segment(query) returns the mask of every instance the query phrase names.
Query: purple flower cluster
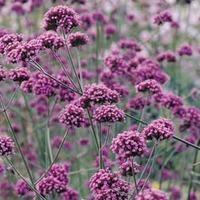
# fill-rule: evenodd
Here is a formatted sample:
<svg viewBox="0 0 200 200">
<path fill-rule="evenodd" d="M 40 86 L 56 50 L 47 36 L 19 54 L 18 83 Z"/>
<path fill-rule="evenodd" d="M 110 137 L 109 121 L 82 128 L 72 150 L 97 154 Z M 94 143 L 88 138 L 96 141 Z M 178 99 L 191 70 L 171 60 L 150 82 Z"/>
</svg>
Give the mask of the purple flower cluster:
<svg viewBox="0 0 200 200">
<path fill-rule="evenodd" d="M 31 189 L 27 183 L 22 179 L 21 179 L 19 180 L 18 180 L 15 186 L 15 190 L 17 195 L 23 197 L 21 196 L 26 196 L 30 194 L 31 190 Z"/>
<path fill-rule="evenodd" d="M 161 25 L 167 22 L 172 22 L 173 21 L 171 13 L 168 11 L 164 11 L 159 13 L 154 17 L 154 23 L 158 25 Z"/>
<path fill-rule="evenodd" d="M 11 137 L 5 135 L 1 135 L 3 136 L 0 136 L 0 156 L 9 155 L 13 154 L 14 152 L 14 146 L 15 148 L 14 142 Z"/>
<path fill-rule="evenodd" d="M 124 111 L 120 109 L 115 105 L 102 105 L 98 107 L 95 110 L 93 115 L 95 120 L 100 123 L 105 122 L 109 122 L 111 123 L 120 121 L 124 121 L 125 117 L 125 115 Z"/>
<path fill-rule="evenodd" d="M 125 160 L 134 156 L 141 156 L 146 150 L 146 141 L 142 133 L 141 135 L 139 132 L 130 130 L 131 131 L 125 131 L 122 133 L 118 134 L 116 138 L 114 138 L 112 142 L 111 149 L 118 157 L 121 157 L 125 159 Z"/>
<path fill-rule="evenodd" d="M 92 192 L 93 197 L 95 200 L 99 200 L 112 199 L 112 200 L 116 199 L 120 199 L 124 200 L 128 198 L 128 194 L 130 187 L 128 183 L 121 179 L 117 173 L 113 173 L 107 169 L 102 169 L 98 171 L 100 172 L 95 173 L 91 178 L 89 182 L 89 187 Z"/>
<path fill-rule="evenodd" d="M 158 54 L 156 59 L 157 59 L 158 62 L 165 62 L 163 61 L 170 62 L 176 62 L 176 56 L 174 52 L 170 51 L 165 51 L 167 52 L 163 52 Z"/>
<path fill-rule="evenodd" d="M 14 44 L 18 43 L 22 41 L 22 36 L 17 34 L 11 33 L 6 33 L 1 37 L 0 38 L 0 53 L 3 54 L 9 50 L 11 47 L 12 49 L 13 44 Z"/>
<path fill-rule="evenodd" d="M 59 36 L 56 32 L 52 31 L 49 31 L 45 32 L 38 37 L 38 40 L 41 40 L 42 46 L 43 47 L 49 49 L 57 50 L 58 49 L 64 46 L 64 42 L 63 38 Z"/>
<path fill-rule="evenodd" d="M 161 105 L 168 109 L 172 110 L 183 105 L 183 100 L 181 99 L 182 98 L 172 93 L 168 93 L 164 94 L 165 93 L 161 94 L 160 95 L 160 99 Z"/>
<path fill-rule="evenodd" d="M 7 70 L 1 67 L 0 68 L 0 81 L 2 81 L 6 79 L 7 75 Z"/>
<path fill-rule="evenodd" d="M 128 108 L 130 109 L 131 107 L 131 109 L 140 110 L 144 108 L 146 106 L 150 105 L 150 103 L 149 99 L 146 98 L 142 96 L 138 95 L 135 96 L 128 102 L 127 107 Z"/>
<path fill-rule="evenodd" d="M 160 84 L 155 80 L 153 79 L 149 79 L 147 80 L 146 80 L 142 82 L 141 82 L 137 85 L 136 86 L 137 91 L 140 92 L 149 92 L 153 94 L 161 93 L 161 88 Z"/>
<path fill-rule="evenodd" d="M 47 176 L 42 179 L 37 185 L 37 187 L 40 193 L 44 196 L 45 196 L 52 193 L 53 192 L 62 193 L 66 191 L 69 179 L 68 181 L 68 173 L 69 169 L 68 165 L 64 163 L 65 164 L 61 163 L 63 164 L 54 164 L 50 170 Z"/>
<path fill-rule="evenodd" d="M 120 172 L 122 176 L 134 176 L 134 174 L 136 174 L 140 172 L 140 165 L 137 163 L 133 161 L 133 162 L 129 160 L 126 161 L 121 163 L 120 164 Z"/>
<path fill-rule="evenodd" d="M 84 111 L 84 109 L 79 106 L 74 104 L 75 103 L 70 103 L 72 104 L 67 105 L 61 112 L 59 116 L 59 122 L 65 124 L 67 126 L 75 127 L 79 127 L 83 126 L 84 122 L 86 121 Z"/>
<path fill-rule="evenodd" d="M 66 6 L 58 5 L 60 6 L 53 7 L 48 10 L 45 14 L 43 24 L 44 22 L 44 26 L 45 30 L 53 30 L 55 31 L 59 29 L 60 30 L 66 32 L 64 33 L 68 33 L 75 27 L 76 27 L 80 24 L 80 20 L 78 14 L 72 9 Z"/>
<path fill-rule="evenodd" d="M 58 84 L 53 80 L 48 77 L 42 73 L 40 72 L 37 72 L 33 73 L 29 79 L 30 80 L 24 81 L 21 85 L 21 89 L 26 92 L 30 93 L 32 92 L 37 95 L 43 95 L 47 97 L 55 96 L 56 94 L 56 89 L 58 88 Z"/>
<path fill-rule="evenodd" d="M 150 60 L 146 60 L 139 64 L 138 66 L 134 74 L 135 74 L 134 76 L 136 80 L 134 81 L 137 83 L 144 81 L 148 79 L 153 79 L 160 83 L 160 84 L 164 84 L 168 79 L 168 75 L 162 71 L 161 70 L 159 64 L 154 61 Z"/>
<path fill-rule="evenodd" d="M 118 46 L 123 49 L 130 49 L 136 51 L 141 51 L 141 47 L 139 46 L 137 42 L 132 39 L 124 38 L 126 39 L 122 39 L 118 42 Z"/>
<path fill-rule="evenodd" d="M 199 129 L 200 125 L 200 109 L 199 109 L 195 107 L 189 107 L 185 109 L 187 110 L 186 111 L 185 114 L 183 118 L 185 123 L 190 125 L 191 126 L 198 127 Z"/>
<path fill-rule="evenodd" d="M 169 199 L 168 195 L 164 192 L 163 191 L 151 188 L 152 189 L 146 189 L 140 192 L 139 193 L 136 197 L 136 200 L 169 200 Z"/>
<path fill-rule="evenodd" d="M 119 94 L 114 90 L 112 90 L 107 87 L 103 84 L 92 84 L 90 85 L 85 87 L 85 89 L 81 98 L 81 102 L 83 103 L 84 107 L 87 107 L 91 105 L 92 104 L 96 104 L 113 103 L 117 103 L 119 99 Z"/>
<path fill-rule="evenodd" d="M 8 72 L 8 77 L 9 79 L 20 83 L 24 81 L 27 81 L 30 77 L 30 71 L 26 68 L 22 67 L 18 67 L 14 69 L 12 69 L 9 71 Z"/>
<path fill-rule="evenodd" d="M 181 46 L 178 50 L 178 54 L 181 56 L 191 56 L 193 53 L 192 47 L 189 45 L 185 44 Z"/>
<path fill-rule="evenodd" d="M 66 191 L 62 194 L 62 200 L 79 200 L 80 198 L 79 197 L 79 193 L 74 189 L 70 187 L 67 187 Z"/>
<path fill-rule="evenodd" d="M 69 47 L 76 47 L 80 46 L 85 45 L 88 43 L 89 39 L 87 35 L 83 33 L 79 32 L 77 32 L 69 34 L 68 38 L 67 39 L 67 43 Z"/>
<path fill-rule="evenodd" d="M 162 119 L 155 120 L 145 128 L 144 129 L 142 133 L 144 134 L 147 139 L 150 139 L 155 138 L 161 140 L 167 139 L 172 137 L 174 134 L 175 129 L 172 121 L 167 119 L 161 118 Z"/>
<path fill-rule="evenodd" d="M 32 40 L 26 42 L 20 43 L 14 43 L 12 47 L 12 49 L 10 46 L 9 50 L 6 55 L 7 55 L 8 61 L 12 63 L 16 63 L 22 61 L 27 61 L 31 59 L 32 59 L 37 56 L 39 52 L 42 48 L 42 45 L 40 40 L 36 39 L 32 39 Z"/>
</svg>

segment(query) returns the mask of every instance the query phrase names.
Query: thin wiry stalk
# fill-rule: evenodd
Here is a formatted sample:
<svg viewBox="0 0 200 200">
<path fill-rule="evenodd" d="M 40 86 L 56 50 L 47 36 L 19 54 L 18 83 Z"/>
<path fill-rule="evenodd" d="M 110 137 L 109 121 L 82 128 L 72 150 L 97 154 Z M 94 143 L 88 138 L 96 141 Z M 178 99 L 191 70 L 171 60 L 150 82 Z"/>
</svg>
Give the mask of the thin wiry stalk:
<svg viewBox="0 0 200 200">
<path fill-rule="evenodd" d="M 34 61 L 35 60 L 30 60 L 30 61 L 29 63 L 38 70 L 48 77 L 56 82 L 63 87 L 72 91 L 73 92 L 77 93 L 78 94 L 80 95 L 83 94 L 78 91 L 70 87 L 64 83 L 53 76 L 44 70 L 41 65 L 38 65 L 40 64 Z"/>
<path fill-rule="evenodd" d="M 66 130 L 60 145 L 56 154 L 53 160 L 47 169 L 39 179 L 34 183 L 35 185 L 43 179 L 41 178 L 43 178 L 47 175 L 49 171 L 52 167 L 53 165 L 56 161 L 59 155 L 64 143 L 67 136 L 69 132 L 70 131 Z"/>
<path fill-rule="evenodd" d="M 188 192 L 187 200 L 190 200 L 190 196 L 193 184 L 192 176 L 191 175 L 189 183 Z M 192 171 L 195 171 L 196 166 L 193 164 L 197 162 L 198 154 L 198 150 L 195 150 L 195 153 L 193 161 Z M 200 143 L 200 139 L 198 142 L 198 146 Z"/>
<path fill-rule="evenodd" d="M 200 146 L 194 144 L 190 142 L 178 137 L 178 136 L 173 135 L 172 138 L 183 143 L 196 149 L 200 150 Z M 141 123 L 145 125 L 148 125 L 148 123 L 135 117 L 130 115 L 131 114 L 126 113 L 125 115 L 130 118 L 136 120 L 136 121 Z"/>
<path fill-rule="evenodd" d="M 80 88 L 81 94 L 83 92 L 83 88 L 81 87 L 80 80 L 76 71 L 76 68 L 73 61 L 71 53 L 67 44 L 66 37 L 66 35 L 64 31 L 63 30 L 63 34 L 65 45 L 65 49 L 66 47 L 67 52 L 71 65 L 73 71 L 77 80 L 78 84 Z"/>
<path fill-rule="evenodd" d="M 3 114 L 4 112 L 4 116 L 7 122 L 10 129 L 11 134 L 16 144 L 17 148 L 17 149 L 19 152 L 24 164 L 29 177 L 32 184 L 34 185 L 34 181 L 30 170 L 28 164 L 26 160 L 26 158 L 25 158 L 19 143 L 15 133 L 12 126 L 11 122 L 7 113 L 7 109 L 6 111 L 4 104 L 3 103 L 2 97 L 0 95 L 1 101 L 1 105 L 4 111 Z"/>
<path fill-rule="evenodd" d="M 62 68 L 65 74 L 72 84 L 77 91 L 78 91 L 78 89 L 72 78 L 70 76 L 64 64 L 57 54 L 56 53 L 56 52 L 52 50 L 52 52 L 54 56 L 57 60 L 59 64 Z"/>
<path fill-rule="evenodd" d="M 95 129 L 93 122 L 92 117 L 90 113 L 89 109 L 87 109 L 88 116 L 91 127 L 91 128 L 94 138 L 97 150 L 98 153 L 99 151 L 99 146 L 97 137 Z"/>
<path fill-rule="evenodd" d="M 31 189 L 32 190 L 37 194 L 35 195 L 38 195 L 41 199 L 46 200 L 48 200 L 40 194 L 38 190 L 37 192 L 37 189 L 36 189 L 27 181 L 25 177 L 24 178 L 22 174 L 21 176 L 21 174 L 16 168 L 13 164 L 6 155 L 5 158 L 7 162 L 8 162 L 10 166 L 21 179 L 23 179 L 24 183 L 25 181 L 26 183 Z"/>
</svg>

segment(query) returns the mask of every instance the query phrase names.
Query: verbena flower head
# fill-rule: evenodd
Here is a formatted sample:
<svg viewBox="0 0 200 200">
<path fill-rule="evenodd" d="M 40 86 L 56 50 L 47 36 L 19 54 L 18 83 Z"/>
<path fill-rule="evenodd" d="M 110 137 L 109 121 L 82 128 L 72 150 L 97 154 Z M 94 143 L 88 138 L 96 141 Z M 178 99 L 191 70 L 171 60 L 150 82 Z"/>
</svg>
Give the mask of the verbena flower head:
<svg viewBox="0 0 200 200">
<path fill-rule="evenodd" d="M 0 136 L 0 156 L 2 156 L 6 155 L 6 156 L 10 155 L 14 153 L 14 146 L 15 148 L 14 142 L 11 137 L 5 135 L 1 135 L 3 136 Z"/>
<path fill-rule="evenodd" d="M 18 180 L 15 186 L 15 190 L 17 195 L 23 197 L 21 196 L 26 196 L 32 191 L 28 184 L 22 179 L 21 179 L 19 180 Z"/>
<path fill-rule="evenodd" d="M 23 81 L 20 87 L 25 92 L 29 93 L 33 92 L 36 95 L 43 95 L 47 97 L 51 97 L 56 95 L 56 90 L 58 87 L 58 83 L 48 77 L 44 74 L 40 72 L 33 72 L 32 74 L 31 72 L 31 76 L 27 81 Z"/>
<path fill-rule="evenodd" d="M 118 74 L 123 74 L 125 73 L 128 66 L 127 62 L 125 62 L 125 61 L 120 55 L 110 54 L 112 55 L 108 55 L 105 59 L 104 62 L 107 67 L 111 70 L 111 72 Z"/>
<path fill-rule="evenodd" d="M 73 33 L 69 34 L 69 35 L 67 39 L 67 43 L 69 47 L 76 47 L 86 45 L 88 43 L 89 39 L 87 35 L 83 33 L 79 32 L 77 32 Z"/>
<path fill-rule="evenodd" d="M 96 104 L 113 103 L 117 103 L 119 99 L 119 94 L 114 90 L 112 90 L 107 87 L 103 84 L 92 84 L 90 85 L 85 87 L 85 89 L 82 96 L 81 100 L 85 107 L 87 107 L 91 105 L 92 104 Z"/>
<path fill-rule="evenodd" d="M 8 34 L 4 34 L 1 38 L 0 36 L 0 53 L 3 54 L 7 51 L 7 49 L 11 47 L 13 44 L 13 43 L 17 42 L 21 42 L 23 38 L 22 37 L 22 36 L 17 34 L 11 33 L 6 33 Z"/>
<path fill-rule="evenodd" d="M 150 105 L 150 103 L 149 99 L 144 97 L 140 95 L 137 95 L 135 96 L 131 99 L 130 100 L 127 105 L 128 110 L 129 109 L 132 108 L 130 109 L 140 110 L 144 108 L 146 106 Z"/>
<path fill-rule="evenodd" d="M 190 45 L 184 44 L 178 49 L 178 54 L 181 56 L 192 56 L 193 52 L 192 47 Z"/>
<path fill-rule="evenodd" d="M 2 81 L 6 79 L 7 75 L 7 70 L 4 68 L 0 67 L 0 81 Z"/>
<path fill-rule="evenodd" d="M 167 94 L 163 94 L 160 99 L 161 103 L 161 105 L 168 109 L 172 110 L 173 109 L 177 107 L 179 107 L 183 105 L 183 100 L 178 96 L 172 93 L 165 93 Z"/>
<path fill-rule="evenodd" d="M 137 85 L 136 86 L 137 91 L 140 92 L 150 92 L 152 94 L 161 93 L 162 89 L 161 91 L 161 87 L 160 85 L 156 80 L 152 79 L 147 79 L 149 80 L 146 80 L 142 82 L 141 82 Z"/>
<path fill-rule="evenodd" d="M 120 109 L 115 105 L 103 105 L 98 107 L 97 107 L 95 111 L 94 112 L 94 118 L 97 122 L 101 123 L 102 122 L 108 122 L 112 123 L 113 122 L 124 121 L 125 117 L 125 115 L 124 111 Z"/>
<path fill-rule="evenodd" d="M 186 123 L 190 125 L 188 126 L 200 127 L 200 109 L 199 109 L 195 107 L 188 107 L 187 109 L 186 107 L 186 112 L 183 118 L 185 122 Z"/>
<path fill-rule="evenodd" d="M 70 187 L 67 187 L 66 191 L 62 194 L 62 200 L 79 200 L 80 199 L 78 191 L 77 191 L 74 189 Z"/>
<path fill-rule="evenodd" d="M 146 141 L 143 135 L 144 134 L 138 133 L 140 132 L 129 130 L 131 131 L 125 131 L 122 133 L 118 134 L 116 138 L 113 139 L 111 147 L 112 152 L 114 153 L 119 157 L 126 159 L 130 158 L 134 156 L 141 156 L 146 150 Z"/>
<path fill-rule="evenodd" d="M 29 79 L 30 77 L 30 71 L 26 68 L 22 67 L 18 67 L 14 69 L 12 69 L 9 71 L 8 72 L 8 77 L 9 79 L 20 83 Z"/>
<path fill-rule="evenodd" d="M 85 122 L 85 118 L 84 109 L 79 106 L 72 103 L 68 105 L 61 111 L 61 112 L 59 116 L 59 121 L 67 126 L 75 127 L 79 127 L 83 126 L 84 122 Z"/>
<path fill-rule="evenodd" d="M 58 193 L 62 193 L 66 191 L 68 186 L 68 176 L 69 166 L 65 163 L 60 163 L 58 164 L 53 164 L 53 165 L 46 176 L 37 184 L 37 187 L 40 193 L 44 196 L 45 196 L 54 192 Z"/>
<path fill-rule="evenodd" d="M 20 43 L 16 43 L 15 47 L 9 50 L 6 55 L 8 59 L 9 62 L 14 63 L 20 62 L 27 61 L 34 58 L 38 55 L 39 52 L 42 48 L 41 40 L 37 39 L 33 39 L 27 42 Z"/>
<path fill-rule="evenodd" d="M 96 200 L 113 199 L 120 199 L 124 200 L 128 198 L 128 192 L 130 188 L 129 184 L 120 178 L 118 174 L 117 173 L 113 173 L 107 169 L 101 169 L 91 177 L 89 183 L 89 187 L 92 192 L 93 198 Z"/>
<path fill-rule="evenodd" d="M 133 161 L 133 162 L 129 160 L 128 161 L 122 162 L 120 164 L 120 172 L 122 176 L 134 176 L 134 174 L 136 174 L 140 172 L 140 165 L 137 163 Z"/>
<path fill-rule="evenodd" d="M 73 28 L 78 26 L 80 23 L 79 17 L 77 13 L 72 9 L 67 6 L 60 5 L 58 6 L 50 8 L 46 13 L 45 13 L 43 21 L 44 26 L 45 30 L 53 30 L 55 31 L 59 29 L 62 31 L 66 32 L 64 33 L 69 33 Z"/>
<path fill-rule="evenodd" d="M 164 118 L 160 118 L 162 119 L 155 120 L 151 123 L 145 128 L 144 129 L 142 133 L 144 134 L 147 139 L 150 139 L 155 138 L 161 140 L 167 139 L 172 137 L 174 134 L 175 129 L 172 121 Z"/>
<path fill-rule="evenodd" d="M 162 25 L 167 22 L 172 22 L 173 21 L 171 13 L 168 11 L 163 11 L 159 13 L 154 17 L 154 23 L 158 25 Z"/>
<path fill-rule="evenodd" d="M 141 51 L 141 47 L 139 45 L 135 40 L 126 38 L 125 39 L 121 39 L 118 43 L 118 46 L 123 49 L 130 49 L 136 51 Z"/>
<path fill-rule="evenodd" d="M 152 189 L 146 189 L 140 192 L 139 193 L 136 197 L 135 199 L 138 200 L 169 200 L 169 199 L 168 195 L 164 192 L 163 191 L 151 188 Z"/>
<path fill-rule="evenodd" d="M 64 46 L 64 39 L 57 34 L 56 32 L 52 31 L 48 31 L 46 32 L 45 32 L 38 37 L 39 40 L 41 40 L 42 46 L 43 47 L 48 49 L 57 50 L 62 47 Z"/>
<path fill-rule="evenodd" d="M 170 62 L 176 62 L 176 56 L 174 52 L 170 51 L 166 51 L 166 52 L 159 53 L 156 58 L 158 62 L 165 62 L 163 61 Z"/>
</svg>

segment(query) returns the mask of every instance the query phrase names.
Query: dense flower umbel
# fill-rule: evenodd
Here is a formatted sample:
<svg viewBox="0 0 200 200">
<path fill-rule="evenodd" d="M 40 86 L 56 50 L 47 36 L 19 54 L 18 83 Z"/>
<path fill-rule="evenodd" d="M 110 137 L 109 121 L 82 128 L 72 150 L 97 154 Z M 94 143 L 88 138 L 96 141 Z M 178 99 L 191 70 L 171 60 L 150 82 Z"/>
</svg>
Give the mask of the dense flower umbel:
<svg viewBox="0 0 200 200">
<path fill-rule="evenodd" d="M 154 23 L 158 25 L 161 25 L 167 22 L 172 22 L 173 21 L 171 13 L 168 11 L 164 11 L 158 14 L 154 17 Z"/>
<path fill-rule="evenodd" d="M 183 103 L 182 99 L 178 96 L 172 93 L 168 93 L 160 95 L 160 97 L 161 105 L 164 106 L 164 107 L 169 109 L 172 110 L 177 107 L 179 107 L 183 105 Z"/>
<path fill-rule="evenodd" d="M 28 185 L 24 180 L 20 179 L 21 180 L 18 180 L 15 186 L 15 190 L 18 196 L 24 196 L 28 195 L 28 192 L 29 194 L 31 190 L 32 191 L 30 187 Z"/>
<path fill-rule="evenodd" d="M 174 134 L 174 130 L 175 132 L 174 126 L 172 121 L 164 118 L 160 118 L 162 119 L 155 120 L 145 128 L 144 129 L 142 133 L 144 134 L 147 139 L 150 139 L 155 138 L 161 140 L 167 139 L 172 137 Z"/>
<path fill-rule="evenodd" d="M 7 55 L 8 61 L 12 63 L 15 63 L 23 61 L 27 61 L 33 58 L 38 55 L 39 51 L 42 49 L 42 45 L 41 40 L 35 39 L 33 39 L 27 42 L 20 43 L 16 43 L 15 47 L 9 50 L 6 55 Z"/>
<path fill-rule="evenodd" d="M 85 45 L 88 43 L 89 39 L 87 35 L 83 33 L 79 32 L 77 32 L 69 34 L 68 38 L 67 39 L 67 43 L 69 47 L 76 47 L 80 46 Z"/>
<path fill-rule="evenodd" d="M 95 120 L 100 123 L 101 122 L 114 122 L 123 121 L 125 119 L 125 115 L 124 111 L 120 109 L 115 105 L 104 105 L 97 107 L 98 108 L 94 111 L 94 115 L 93 115 Z"/>
<path fill-rule="evenodd" d="M 22 36 L 20 35 L 15 34 L 11 33 L 10 33 L 3 35 L 0 39 L 0 53 L 3 54 L 7 51 L 7 49 L 11 47 L 13 44 L 13 43 L 17 42 L 21 42 L 22 40 Z"/>
<path fill-rule="evenodd" d="M 0 137 L 0 156 L 2 156 L 6 155 L 6 156 L 14 153 L 14 146 L 15 148 L 14 142 L 11 137 L 3 135 L 1 136 Z"/>
<path fill-rule="evenodd" d="M 87 107 L 91 105 L 92 104 L 96 104 L 113 103 L 117 103 L 119 99 L 119 94 L 114 90 L 112 90 L 107 87 L 103 84 L 91 84 L 93 85 L 86 86 L 82 97 L 81 100 L 81 101 L 84 105 L 84 107 Z"/>
<path fill-rule="evenodd" d="M 80 22 L 77 13 L 72 9 L 66 6 L 58 5 L 60 6 L 53 7 L 48 10 L 44 17 L 44 26 L 45 30 L 53 30 L 55 31 L 59 29 L 63 31 L 65 31 L 65 33 L 69 33 L 72 29 L 73 28 L 78 26 Z"/>
<path fill-rule="evenodd" d="M 123 176 L 134 176 L 132 175 L 136 174 L 140 172 L 140 165 L 133 161 L 133 162 L 129 160 L 128 161 L 122 162 L 120 164 L 120 172 L 122 175 Z"/>
<path fill-rule="evenodd" d="M 89 187 L 92 192 L 92 193 L 94 200 L 103 200 L 107 199 L 112 200 L 118 200 L 118 199 L 122 200 L 126 200 L 128 197 L 128 192 L 130 187 L 128 183 L 121 179 L 117 173 L 113 173 L 107 169 L 102 169 L 98 171 L 100 172 L 95 173 L 91 178 L 89 182 Z"/>
<path fill-rule="evenodd" d="M 130 49 L 136 51 L 141 51 L 141 47 L 139 46 L 137 42 L 132 39 L 124 38 L 126 39 L 122 39 L 118 42 L 118 46 L 123 49 Z"/>
<path fill-rule="evenodd" d="M 46 177 L 45 177 L 38 183 L 37 187 L 40 193 L 44 196 L 45 196 L 52 193 L 53 192 L 61 193 L 66 191 L 67 190 L 68 182 L 68 173 L 69 169 L 67 164 L 63 163 L 59 164 L 54 164 L 49 172 Z"/>
<path fill-rule="evenodd" d="M 136 96 L 135 96 L 131 99 L 130 100 L 127 105 L 127 108 L 131 108 L 136 110 L 140 110 L 144 108 L 146 106 L 150 105 L 150 101 L 149 99 L 139 95 L 138 95 Z"/>
<path fill-rule="evenodd" d="M 42 43 L 42 47 L 51 49 L 56 50 L 64 46 L 64 42 L 63 38 L 59 36 L 56 32 L 52 31 L 48 31 L 46 32 L 45 32 L 38 37 L 39 41 L 40 39 Z"/>
<path fill-rule="evenodd" d="M 141 156 L 146 150 L 146 141 L 143 135 L 144 134 L 138 133 L 140 132 L 129 130 L 131 131 L 125 131 L 122 133 L 118 134 L 116 138 L 114 138 L 112 142 L 111 149 L 117 156 L 126 159 L 130 158 L 134 156 Z"/>
<path fill-rule="evenodd" d="M 6 79 L 7 75 L 7 70 L 1 67 L 0 68 L 0 81 L 2 81 Z"/>
<path fill-rule="evenodd" d="M 185 44 L 181 46 L 178 50 L 178 54 L 181 56 L 191 56 L 193 53 L 192 47 L 189 45 Z"/>
<path fill-rule="evenodd" d="M 170 51 L 165 51 L 167 52 L 163 52 L 157 55 L 157 61 L 162 62 L 164 61 L 169 62 L 176 62 L 176 57 L 175 53 Z"/>
<path fill-rule="evenodd" d="M 85 121 L 84 110 L 84 109 L 79 106 L 72 103 L 68 105 L 61 111 L 61 112 L 59 116 L 59 121 L 64 124 L 68 126 L 70 126 L 81 127 Z"/>
<path fill-rule="evenodd" d="M 140 192 L 139 193 L 136 197 L 136 200 L 169 200 L 169 199 L 168 195 L 164 192 L 163 191 L 151 188 L 152 189 L 146 189 Z"/>
<path fill-rule="evenodd" d="M 9 71 L 8 72 L 8 78 L 14 81 L 20 82 L 20 83 L 29 79 L 30 77 L 30 72 L 27 68 L 21 67 L 17 67 L 19 68 L 12 69 Z"/>
<path fill-rule="evenodd" d="M 153 94 L 159 93 L 161 92 L 161 88 L 160 84 L 155 80 L 153 79 L 149 79 L 144 81 L 142 82 L 141 82 L 137 85 L 136 86 L 137 91 L 140 92 L 149 92 Z"/>
<path fill-rule="evenodd" d="M 79 200 L 80 198 L 79 197 L 79 193 L 74 189 L 70 187 L 69 186 L 66 190 L 67 191 L 62 194 L 62 200 Z"/>
<path fill-rule="evenodd" d="M 47 97 L 55 96 L 56 94 L 56 89 L 58 88 L 58 84 L 53 80 L 48 77 L 42 73 L 40 72 L 34 72 L 36 73 L 32 73 L 30 78 L 28 79 L 30 80 L 24 81 L 21 85 L 21 89 L 24 91 L 29 93 L 32 92 L 37 95 L 43 95 Z"/>
<path fill-rule="evenodd" d="M 185 122 L 186 123 L 190 125 L 190 126 L 199 127 L 200 127 L 200 109 L 199 109 L 195 107 L 190 107 L 186 109 L 186 112 L 183 118 Z"/>
</svg>

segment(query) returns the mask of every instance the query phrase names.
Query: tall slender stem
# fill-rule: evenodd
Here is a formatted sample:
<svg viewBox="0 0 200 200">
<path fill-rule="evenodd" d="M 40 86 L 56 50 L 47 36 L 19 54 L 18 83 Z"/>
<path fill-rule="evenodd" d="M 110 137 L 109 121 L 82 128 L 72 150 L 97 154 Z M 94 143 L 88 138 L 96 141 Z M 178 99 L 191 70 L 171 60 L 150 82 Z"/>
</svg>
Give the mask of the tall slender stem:
<svg viewBox="0 0 200 200">
<path fill-rule="evenodd" d="M 192 179 L 192 175 L 191 175 L 188 189 L 188 193 L 187 200 L 190 200 L 190 196 L 193 184 Z M 198 151 L 196 148 L 194 157 L 193 161 L 192 172 L 194 172 L 196 167 L 197 166 L 193 164 L 197 162 L 198 155 Z M 197 144 L 200 145 L 200 139 Z"/>
<path fill-rule="evenodd" d="M 66 130 L 62 140 L 57 152 L 53 160 L 47 169 L 39 179 L 34 183 L 35 185 L 39 182 L 41 182 L 39 181 L 43 179 L 42 178 L 46 176 L 51 168 L 52 168 L 53 165 L 56 161 L 59 155 L 63 145 L 67 136 L 69 132 L 68 129 L 67 132 Z"/>
<path fill-rule="evenodd" d="M 4 109 L 4 116 L 7 122 L 10 129 L 10 131 L 15 142 L 18 150 L 25 166 L 27 172 L 29 177 L 32 184 L 34 184 L 34 181 L 30 170 L 27 162 L 24 156 L 21 148 L 15 133 L 10 120 L 4 105 L 2 99 L 0 95 L 1 100 L 1 104 L 3 109 Z"/>
<path fill-rule="evenodd" d="M 26 182 L 27 185 L 38 195 L 41 199 L 46 200 L 46 198 L 41 195 L 35 188 L 36 187 L 34 187 L 27 181 L 25 177 L 24 178 L 22 174 L 21 176 L 21 174 L 16 168 L 13 164 L 6 155 L 5 157 L 7 162 L 8 162 L 10 166 L 21 179 L 25 182 Z"/>
</svg>

